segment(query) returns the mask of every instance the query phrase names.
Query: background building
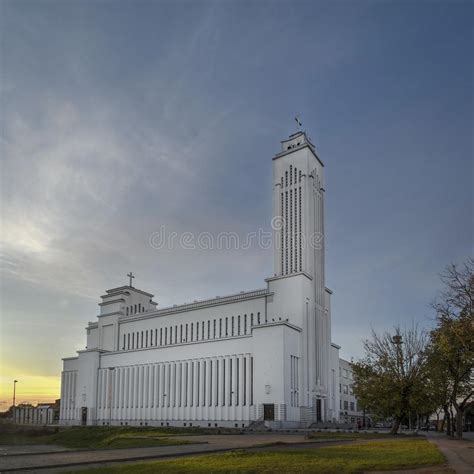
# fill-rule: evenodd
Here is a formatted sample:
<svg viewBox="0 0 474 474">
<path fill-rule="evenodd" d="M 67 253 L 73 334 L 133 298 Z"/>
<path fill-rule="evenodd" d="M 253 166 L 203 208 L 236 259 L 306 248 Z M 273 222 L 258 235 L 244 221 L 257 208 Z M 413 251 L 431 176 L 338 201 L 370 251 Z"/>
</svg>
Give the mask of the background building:
<svg viewBox="0 0 474 474">
<path fill-rule="evenodd" d="M 353 391 L 354 376 L 349 362 L 341 358 L 339 360 L 339 391 L 340 399 L 339 404 L 340 412 L 339 419 L 341 423 L 347 423 L 359 427 L 372 427 L 372 417 L 359 408 L 358 403 Z"/>
<path fill-rule="evenodd" d="M 11 409 L 14 416 L 14 422 L 20 424 L 33 424 L 44 425 L 57 423 L 59 419 L 60 407 L 60 400 L 57 400 L 53 403 L 41 403 L 36 406 L 28 404 L 20 404 Z"/>
</svg>

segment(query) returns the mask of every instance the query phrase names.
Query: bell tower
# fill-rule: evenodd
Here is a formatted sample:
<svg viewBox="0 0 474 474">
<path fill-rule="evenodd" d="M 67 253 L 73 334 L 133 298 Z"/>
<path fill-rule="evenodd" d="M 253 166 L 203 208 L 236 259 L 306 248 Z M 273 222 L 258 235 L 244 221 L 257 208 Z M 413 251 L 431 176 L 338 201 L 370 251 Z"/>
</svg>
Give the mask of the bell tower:
<svg viewBox="0 0 474 474">
<path fill-rule="evenodd" d="M 315 147 L 308 137 L 305 132 L 301 131 L 291 135 L 288 139 L 281 142 L 281 151 L 273 157 L 273 224 L 275 237 L 274 273 L 278 276 L 288 275 L 300 272 L 304 272 L 318 281 L 318 286 L 324 290 L 324 197 L 323 171 L 324 165 L 316 153 Z"/>
<path fill-rule="evenodd" d="M 285 296 L 280 298 L 280 308 L 284 306 L 290 317 L 302 329 L 301 340 L 303 362 L 302 372 L 304 401 L 307 409 L 311 411 L 313 421 L 327 420 L 327 405 L 331 340 L 330 317 L 330 292 L 325 286 L 324 193 L 324 165 L 317 153 L 314 145 L 304 131 L 298 131 L 281 142 L 281 150 L 273 158 L 273 218 L 272 222 L 274 231 L 274 276 L 270 279 L 272 286 Z"/>
</svg>

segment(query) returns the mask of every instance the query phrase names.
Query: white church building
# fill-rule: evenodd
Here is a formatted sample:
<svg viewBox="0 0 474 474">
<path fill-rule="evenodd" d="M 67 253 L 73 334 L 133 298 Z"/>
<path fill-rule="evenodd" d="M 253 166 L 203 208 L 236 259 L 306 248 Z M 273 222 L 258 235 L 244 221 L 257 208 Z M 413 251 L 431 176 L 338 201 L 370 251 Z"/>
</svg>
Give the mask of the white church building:
<svg viewBox="0 0 474 474">
<path fill-rule="evenodd" d="M 130 285 L 107 290 L 99 303 L 100 313 L 87 327 L 87 346 L 74 357 L 63 359 L 60 424 L 117 425 L 243 427 L 259 421 L 275 427 L 305 427 L 316 421 L 337 422 L 339 418 L 339 347 L 331 342 L 331 291 L 325 285 L 324 216 L 324 166 L 305 132 L 299 131 L 281 143 L 281 150 L 273 158 L 273 221 L 282 223 L 274 232 L 274 275 L 266 279 L 264 288 L 166 308 L 157 308 L 153 295 Z"/>
</svg>

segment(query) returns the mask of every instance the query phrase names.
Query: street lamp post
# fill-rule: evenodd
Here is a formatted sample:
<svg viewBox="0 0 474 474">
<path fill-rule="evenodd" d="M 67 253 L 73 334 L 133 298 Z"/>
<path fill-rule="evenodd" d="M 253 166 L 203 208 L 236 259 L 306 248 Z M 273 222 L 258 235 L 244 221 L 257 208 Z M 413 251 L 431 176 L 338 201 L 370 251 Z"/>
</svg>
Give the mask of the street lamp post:
<svg viewBox="0 0 474 474">
<path fill-rule="evenodd" d="M 19 380 L 14 380 L 13 385 L 13 419 L 15 422 L 15 415 L 16 397 L 16 385 L 18 381 Z"/>
</svg>

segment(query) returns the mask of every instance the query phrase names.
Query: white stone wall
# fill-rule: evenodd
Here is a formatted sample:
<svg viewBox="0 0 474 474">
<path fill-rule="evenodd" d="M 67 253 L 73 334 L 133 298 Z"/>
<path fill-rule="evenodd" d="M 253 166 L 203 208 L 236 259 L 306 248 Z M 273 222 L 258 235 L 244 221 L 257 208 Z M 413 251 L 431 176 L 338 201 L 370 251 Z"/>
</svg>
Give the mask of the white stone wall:
<svg viewBox="0 0 474 474">
<path fill-rule="evenodd" d="M 75 420 L 77 416 L 77 377 L 78 373 L 77 370 L 67 370 L 62 372 L 61 381 L 61 400 L 60 419 L 65 420 Z"/>
<path fill-rule="evenodd" d="M 124 424 L 137 424 L 158 425 L 165 421 L 174 425 L 182 423 L 191 423 L 195 426 L 207 426 L 207 422 L 219 421 L 219 425 L 226 421 L 243 421 L 246 425 L 252 418 L 253 385 L 251 376 L 253 372 L 253 356 L 247 353 L 205 358 L 190 358 L 169 362 L 136 365 L 99 370 L 98 401 L 97 419 L 99 423 Z"/>
<path fill-rule="evenodd" d="M 324 237 L 324 200 L 323 165 L 305 134 L 299 133 L 282 142 L 282 151 L 273 158 L 273 177 L 274 217 L 284 217 L 285 227 L 275 234 L 284 246 L 275 250 L 275 275 L 266 280 L 267 288 L 158 310 L 151 294 L 128 286 L 109 290 L 102 297 L 98 318 L 87 326 L 87 349 L 78 353 L 78 357 L 65 359 L 62 378 L 61 422 L 65 424 L 89 423 L 138 424 L 178 424 L 238 426 L 273 415 L 275 423 L 310 423 L 316 420 L 319 406 L 321 420 L 337 420 L 338 395 L 334 388 L 338 365 L 331 344 L 331 324 L 330 291 L 325 288 L 324 238 L 315 247 L 312 235 L 317 232 Z"/>
</svg>

